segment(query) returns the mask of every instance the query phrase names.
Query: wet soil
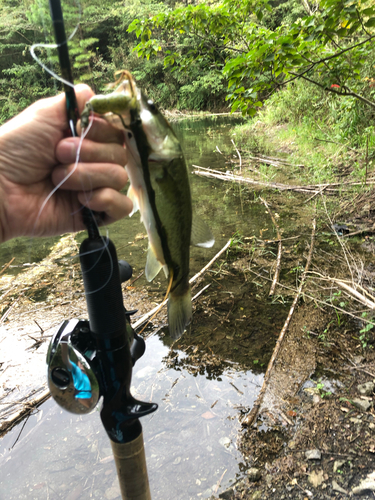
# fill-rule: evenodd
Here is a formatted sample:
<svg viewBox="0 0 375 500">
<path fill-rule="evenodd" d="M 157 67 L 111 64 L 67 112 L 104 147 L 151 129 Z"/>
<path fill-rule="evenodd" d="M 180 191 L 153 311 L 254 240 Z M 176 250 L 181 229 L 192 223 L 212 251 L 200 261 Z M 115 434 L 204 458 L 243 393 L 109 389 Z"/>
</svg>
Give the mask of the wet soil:
<svg viewBox="0 0 375 500">
<path fill-rule="evenodd" d="M 375 212 L 371 207 L 375 206 L 375 192 L 370 190 L 364 194 L 343 197 L 331 221 L 327 217 L 326 207 L 318 209 L 318 233 L 312 269 L 273 370 L 257 420 L 252 427 L 245 426 L 248 409 L 242 408 L 243 431 L 239 435 L 239 448 L 245 457 L 248 476 L 220 494 L 218 498 L 235 499 L 337 498 L 342 499 L 358 495 L 365 499 L 374 498 L 375 440 L 374 386 L 375 378 L 375 338 L 372 325 L 366 329 L 362 318 L 372 319 L 374 306 L 368 309 L 355 301 L 332 283 L 332 279 L 345 280 L 363 285 L 369 297 L 373 298 Z M 274 266 L 276 248 L 271 252 L 262 251 L 268 242 L 258 240 L 249 252 L 251 257 L 240 257 L 229 265 L 228 272 L 234 272 L 233 268 L 253 277 L 244 280 L 256 285 L 264 303 L 263 314 L 268 315 L 266 305 L 269 299 L 261 287 L 269 288 L 271 271 Z M 280 301 L 287 304 L 293 294 L 290 287 L 290 270 L 296 271 L 296 283 L 303 267 L 304 249 L 307 245 L 305 233 L 295 245 L 284 242 L 281 279 Z M 342 223 L 349 228 L 348 233 L 340 237 L 332 229 L 332 223 Z M 272 199 L 274 211 L 285 215 L 287 209 L 275 195 Z M 263 354 L 263 363 L 267 363 L 274 344 L 268 349 L 264 345 L 259 349 Z M 250 356 L 254 347 L 251 340 L 245 349 Z M 299 197 L 293 197 L 299 205 Z"/>
<path fill-rule="evenodd" d="M 323 331 L 330 313 L 317 312 L 315 306 L 311 305 L 301 305 L 295 316 L 276 366 L 270 390 L 277 395 L 277 403 L 272 399 L 272 406 L 268 410 L 266 400 L 260 417 L 254 427 L 245 429 L 240 437 L 240 448 L 246 459 L 250 471 L 254 468 L 258 469 L 257 481 L 252 477 L 241 481 L 231 489 L 221 494 L 219 498 L 268 498 L 273 499 L 304 498 L 348 498 L 369 474 L 373 473 L 375 465 L 375 417 L 371 390 L 364 397 L 358 390 L 359 385 L 374 380 L 375 368 L 375 358 L 373 350 L 363 350 L 359 344 L 355 329 L 349 323 L 339 329 L 334 327 L 323 339 L 321 335 L 310 336 L 303 332 L 306 323 L 318 333 Z M 293 382 L 294 368 L 309 365 L 308 371 L 312 370 L 311 376 L 300 387 Z M 368 490 L 361 488 L 362 498 L 373 498 L 374 485 L 373 480 Z M 358 407 L 358 398 L 368 409 Z M 302 352 L 308 346 L 306 355 Z M 290 384 L 285 383 L 290 376 Z"/>
</svg>

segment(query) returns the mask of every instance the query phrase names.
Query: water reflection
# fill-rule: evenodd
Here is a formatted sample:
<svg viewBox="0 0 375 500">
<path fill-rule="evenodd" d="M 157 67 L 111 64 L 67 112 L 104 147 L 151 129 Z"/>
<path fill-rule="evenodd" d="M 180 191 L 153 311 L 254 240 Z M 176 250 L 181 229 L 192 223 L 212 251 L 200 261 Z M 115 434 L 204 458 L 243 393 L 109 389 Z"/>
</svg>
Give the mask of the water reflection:
<svg viewBox="0 0 375 500">
<path fill-rule="evenodd" d="M 146 355 L 138 361 L 134 371 L 132 389 L 134 396 L 140 399 L 159 402 L 159 410 L 154 414 L 142 419 L 151 490 L 153 500 L 202 498 L 209 498 L 214 491 L 225 489 L 240 471 L 241 455 L 236 448 L 236 439 L 239 426 L 236 420 L 239 407 L 251 405 L 259 388 L 262 376 L 235 370 L 235 366 L 226 368 L 219 378 L 210 380 L 204 375 L 191 375 L 184 367 L 170 368 L 163 361 L 170 350 L 155 336 L 148 339 Z M 10 449 L 17 437 L 20 426 L 4 437 L 0 443 L 0 499 L 54 499 L 63 498 L 67 500 L 97 498 L 115 499 L 120 497 L 109 441 L 101 425 L 98 411 L 82 416 L 73 415 L 63 411 L 53 402 L 49 400 L 27 423 L 17 444 Z"/>
<path fill-rule="evenodd" d="M 134 372 L 132 393 L 138 399 L 159 402 L 159 411 L 142 419 L 152 495 L 153 500 L 201 498 L 208 498 L 217 490 L 225 489 L 239 472 L 242 458 L 236 447 L 238 407 L 252 405 L 263 376 L 235 369 L 237 365 L 227 363 L 210 372 L 190 370 L 183 352 L 178 351 L 178 363 L 172 364 L 168 346 L 155 337 L 148 339 L 146 355 L 138 361 Z M 113 499 L 120 498 L 110 444 L 101 424 L 98 412 L 83 416 L 67 414 L 49 400 L 26 424 L 21 437 L 13 449 L 9 450 L 16 439 L 19 427 L 0 441 L 0 499 L 59 499 L 70 500 L 96 498 Z M 239 194 L 239 187 L 192 176 L 191 181 L 195 209 L 209 224 L 216 238 L 214 249 L 191 249 L 191 274 L 198 272 L 237 230 L 250 236 L 264 227 L 264 207 L 252 202 L 250 190 Z M 215 168 L 225 167 L 223 156 L 215 151 L 217 144 L 224 153 L 234 150 L 228 132 L 232 122 L 226 121 L 183 121 L 176 128 L 181 140 L 189 168 L 194 164 Z M 109 235 L 116 244 L 119 258 L 124 258 L 132 264 L 135 276 L 145 267 L 147 240 L 143 239 L 144 229 L 138 215 L 109 226 Z M 10 260 L 24 244 L 22 258 L 28 262 L 29 239 L 13 245 L 11 254 L 0 254 L 0 265 Z M 39 252 L 39 240 L 34 240 L 31 247 Z M 43 240 L 41 249 L 48 249 L 48 243 Z M 141 278 L 136 284 L 141 286 L 147 283 Z M 77 239 L 86 237 L 84 232 Z"/>
</svg>

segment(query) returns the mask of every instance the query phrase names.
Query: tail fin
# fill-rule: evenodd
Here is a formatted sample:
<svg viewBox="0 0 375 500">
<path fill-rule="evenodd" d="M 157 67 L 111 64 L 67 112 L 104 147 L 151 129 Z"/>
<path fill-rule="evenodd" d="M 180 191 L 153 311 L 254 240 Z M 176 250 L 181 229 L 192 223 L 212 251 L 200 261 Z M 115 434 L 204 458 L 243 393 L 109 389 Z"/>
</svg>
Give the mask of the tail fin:
<svg viewBox="0 0 375 500">
<path fill-rule="evenodd" d="M 190 285 L 183 294 L 174 292 L 169 295 L 168 308 L 168 319 L 170 335 L 172 339 L 178 339 L 183 333 L 187 325 L 191 322 L 192 316 L 191 294 Z"/>
</svg>

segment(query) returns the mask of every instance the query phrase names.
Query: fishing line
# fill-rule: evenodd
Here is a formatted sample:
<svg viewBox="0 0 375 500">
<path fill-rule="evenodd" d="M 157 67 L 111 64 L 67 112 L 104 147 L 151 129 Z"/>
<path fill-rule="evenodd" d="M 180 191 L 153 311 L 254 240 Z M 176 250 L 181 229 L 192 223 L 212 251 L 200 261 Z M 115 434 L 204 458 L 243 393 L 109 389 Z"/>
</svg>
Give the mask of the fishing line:
<svg viewBox="0 0 375 500">
<path fill-rule="evenodd" d="M 81 17 L 81 5 L 75 3 L 78 8 L 78 22 L 66 41 L 61 44 L 49 44 L 41 43 L 33 44 L 30 48 L 30 53 L 33 58 L 47 73 L 51 75 L 55 82 L 57 80 L 74 89 L 75 85 L 71 82 L 65 79 L 56 73 L 50 68 L 36 55 L 35 50 L 39 48 L 52 49 L 56 49 L 68 43 L 76 34 L 78 30 Z M 86 137 L 92 125 L 92 119 L 91 119 L 88 126 L 81 130 L 82 132 L 76 154 L 75 163 L 73 169 L 49 194 L 43 202 L 35 221 L 31 238 L 33 238 L 36 231 L 36 227 L 43 211 L 51 198 L 56 192 L 73 174 L 77 170 L 84 138 Z M 90 292 L 86 292 L 86 295 L 97 292 L 106 286 L 112 277 L 113 269 L 113 260 L 108 248 L 108 242 L 103 238 L 103 246 L 99 255 L 97 262 L 93 264 L 92 268 L 86 271 L 87 272 L 94 268 L 99 261 L 104 251 L 107 251 L 110 258 L 111 268 L 107 282 L 102 285 L 99 289 Z M 70 119 L 68 124 L 73 137 L 76 136 L 74 123 Z M 99 226 L 96 220 L 95 215 L 91 209 L 89 209 L 91 213 L 93 221 L 99 231 Z M 85 194 L 87 202 L 89 199 L 83 185 L 83 181 L 81 181 L 82 185 L 82 190 Z M 71 213 L 71 215 L 74 215 L 83 209 L 83 205 L 79 210 Z M 99 249 L 91 251 L 94 252 L 100 251 Z M 108 239 L 108 230 L 107 228 L 106 233 Z M 42 21 L 44 25 L 44 17 Z M 93 115 L 93 111 L 90 116 L 91 117 Z"/>
<path fill-rule="evenodd" d="M 83 134 L 80 138 L 79 144 L 77 149 L 75 163 L 72 171 L 66 175 L 64 179 L 57 184 L 52 191 L 48 194 L 39 210 L 34 226 L 33 230 L 32 237 L 34 236 L 37 224 L 45 207 L 51 198 L 56 192 L 73 174 L 77 170 L 80 157 L 81 148 L 83 143 L 83 140 L 86 136 L 90 128 L 91 124 L 90 122 L 90 126 L 86 129 Z M 74 215 L 74 211 L 70 214 Z"/>
<path fill-rule="evenodd" d="M 61 44 L 33 44 L 30 48 L 30 53 L 34 60 L 48 73 L 56 80 L 60 81 L 60 82 L 73 88 L 76 86 L 74 84 L 66 80 L 54 72 L 53 70 L 43 63 L 35 53 L 35 49 L 39 48 L 52 49 L 56 49 L 66 44 L 73 39 L 79 28 L 80 23 L 82 14 L 81 5 L 79 1 L 74 3 L 78 10 L 78 18 L 77 23 L 75 27 L 65 42 Z M 44 18 L 42 15 L 42 22 L 44 27 Z M 46 32 L 45 37 L 46 39 Z"/>
</svg>

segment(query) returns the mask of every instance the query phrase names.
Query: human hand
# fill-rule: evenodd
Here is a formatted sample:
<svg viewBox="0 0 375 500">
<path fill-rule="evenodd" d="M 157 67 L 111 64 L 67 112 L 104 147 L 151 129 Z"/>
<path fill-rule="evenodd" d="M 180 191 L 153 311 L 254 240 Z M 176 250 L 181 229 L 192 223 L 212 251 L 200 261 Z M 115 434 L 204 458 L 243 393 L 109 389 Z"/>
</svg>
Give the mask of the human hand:
<svg viewBox="0 0 375 500">
<path fill-rule="evenodd" d="M 80 141 L 78 137 L 65 137 L 68 127 L 64 94 L 38 101 L 25 110 L 0 128 L 0 243 L 17 236 L 48 236 L 85 229 L 82 219 L 81 209 L 83 204 L 96 212 L 105 212 L 103 223 L 109 223 L 128 215 L 132 209 L 132 203 L 127 196 L 119 192 L 125 185 L 128 179 L 124 166 L 127 161 L 126 151 L 123 147 L 124 139 L 122 131 L 117 129 L 104 120 L 96 117 L 95 122 L 83 141 L 78 165 L 74 171 L 77 149 Z M 94 94 L 87 85 L 77 85 L 75 88 L 79 111 L 83 109 L 86 102 Z M 71 174 L 47 202 L 41 211 L 43 204 L 54 188 L 66 178 Z"/>
</svg>

